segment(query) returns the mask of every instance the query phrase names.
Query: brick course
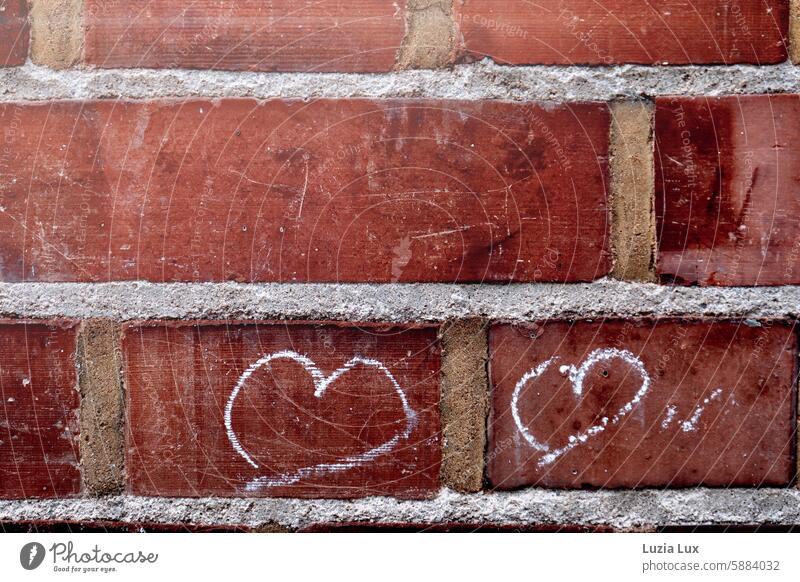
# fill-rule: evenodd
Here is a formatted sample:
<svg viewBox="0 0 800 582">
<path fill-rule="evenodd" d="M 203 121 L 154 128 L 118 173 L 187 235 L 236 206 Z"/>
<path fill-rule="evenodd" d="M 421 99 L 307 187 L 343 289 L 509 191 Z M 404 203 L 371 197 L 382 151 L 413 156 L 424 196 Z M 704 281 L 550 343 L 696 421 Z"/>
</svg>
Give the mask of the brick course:
<svg viewBox="0 0 800 582">
<path fill-rule="evenodd" d="M 460 102 L 417 100 L 381 100 L 259 101 L 235 99 L 117 103 L 110 101 L 0 105 L 0 122 L 13 121 L 19 128 L 11 137 L 7 156 L 0 158 L 1 227 L 7 234 L 0 243 L 0 281 L 116 281 L 373 282 L 590 281 L 609 273 L 607 192 L 609 113 L 606 104 L 584 103 L 557 106 L 495 102 Z"/>
<path fill-rule="evenodd" d="M 243 496 L 354 497 L 385 494 L 407 497 L 426 497 L 438 490 L 440 457 L 439 384 L 439 349 L 434 328 L 396 328 L 261 324 L 193 324 L 128 325 L 123 338 L 127 403 L 127 455 L 128 491 L 136 494 L 170 496 Z"/>
<path fill-rule="evenodd" d="M 50 323 L 1 321 L 0 326 L 0 457 L 0 498 L 37 498 L 64 497 L 78 494 L 81 489 L 78 442 L 79 428 L 78 409 L 79 405 L 77 371 L 75 362 L 76 336 L 74 323 Z"/>
<path fill-rule="evenodd" d="M 796 95 L 763 95 L 698 99 L 666 98 L 657 100 L 655 119 L 656 163 L 656 209 L 658 244 L 657 272 L 664 283 L 712 285 L 780 285 L 800 283 L 800 243 L 796 218 L 800 210 L 796 187 L 800 158 L 796 153 L 800 127 L 797 121 L 800 110 L 800 98 Z"/>
<path fill-rule="evenodd" d="M 203 68 L 270 71 L 324 71 L 367 72 L 388 71 L 393 69 L 405 32 L 405 2 L 397 4 L 380 0 L 341 0 L 306 1 L 279 0 L 266 3 L 259 0 L 198 0 L 188 4 L 166 0 L 151 0 L 145 5 L 114 0 L 85 0 L 85 51 L 87 64 L 103 67 Z"/>
<path fill-rule="evenodd" d="M 787 486 L 794 474 L 794 428 L 797 344 L 794 326 L 782 323 L 692 322 L 664 321 L 548 322 L 530 326 L 493 326 L 490 336 L 492 399 L 487 473 L 494 488 L 512 489 L 528 485 L 565 488 L 595 487 Z"/>
<path fill-rule="evenodd" d="M 492 0 L 454 0 L 455 11 L 460 33 L 463 59 L 474 60 L 489 57 L 502 64 L 575 64 L 608 65 L 623 63 L 663 64 L 742 63 L 764 64 L 781 62 L 787 59 L 788 2 L 782 0 L 752 1 L 710 0 L 688 4 L 680 0 L 660 0 L 656 2 L 641 0 L 539 0 L 535 5 L 525 0 L 498 1 Z"/>
<path fill-rule="evenodd" d="M 2 5 L 2 11 L 0 11 L 0 67 L 6 67 L 20 65 L 24 63 L 27 57 L 29 45 L 29 26 L 27 18 L 28 9 L 26 0 L 5 0 Z"/>
</svg>

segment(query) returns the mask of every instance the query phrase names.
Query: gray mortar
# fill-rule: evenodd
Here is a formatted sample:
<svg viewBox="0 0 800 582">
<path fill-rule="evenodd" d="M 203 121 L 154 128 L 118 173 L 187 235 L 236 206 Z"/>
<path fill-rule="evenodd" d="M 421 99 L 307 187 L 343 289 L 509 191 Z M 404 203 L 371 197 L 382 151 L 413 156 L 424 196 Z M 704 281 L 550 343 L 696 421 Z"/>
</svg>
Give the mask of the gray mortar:
<svg viewBox="0 0 800 582">
<path fill-rule="evenodd" d="M 102 499 L 16 500 L 0 501 L 0 521 L 110 521 L 130 523 L 182 524 L 227 526 L 238 525 L 257 527 L 266 524 L 277 524 L 294 529 L 312 525 L 359 522 L 378 524 L 448 524 L 549 525 L 553 524 L 600 525 L 622 528 L 642 526 L 755 524 L 800 525 L 800 491 L 789 489 L 705 489 L 625 491 L 562 491 L 531 489 L 512 493 L 458 494 L 445 490 L 432 500 L 408 501 L 389 498 L 371 498 L 348 501 L 337 500 L 264 499 L 111 497 Z"/>
<path fill-rule="evenodd" d="M 471 100 L 492 99 L 527 101 L 607 100 L 672 95 L 714 96 L 728 94 L 739 94 L 800 92 L 800 70 L 789 63 L 771 66 L 645 66 L 629 65 L 608 67 L 552 66 L 511 67 L 497 65 L 487 60 L 479 63 L 457 66 L 450 70 L 418 70 L 381 74 L 265 73 L 187 70 L 117 69 L 74 69 L 57 71 L 30 63 L 18 68 L 0 68 L 0 101 L 119 98 L 124 99 L 249 97 L 260 99 L 279 98 L 307 99 L 360 97 L 377 98 L 426 98 Z"/>
<path fill-rule="evenodd" d="M 451 285 L 447 284 L 278 284 L 202 283 L 197 284 L 128 282 L 112 283 L 0 283 L 0 316 L 18 318 L 108 318 L 120 320 L 153 319 L 299 319 L 402 322 L 411 321 L 438 322 L 457 318 L 478 317 L 496 320 L 525 321 L 547 318 L 644 317 L 664 317 L 793 318 L 800 315 L 800 287 L 721 288 L 677 287 L 604 280 L 588 284 Z"/>
</svg>

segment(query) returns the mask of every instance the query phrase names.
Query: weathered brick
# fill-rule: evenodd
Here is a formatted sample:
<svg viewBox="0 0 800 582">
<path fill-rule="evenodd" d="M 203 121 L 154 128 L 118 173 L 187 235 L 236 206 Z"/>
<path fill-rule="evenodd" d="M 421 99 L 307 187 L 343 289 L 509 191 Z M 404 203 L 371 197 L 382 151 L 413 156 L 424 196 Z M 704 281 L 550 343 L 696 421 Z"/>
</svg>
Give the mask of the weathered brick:
<svg viewBox="0 0 800 582">
<path fill-rule="evenodd" d="M 81 487 L 78 463 L 79 402 L 77 373 L 75 361 L 76 343 L 75 325 L 65 323 L 1 322 L 0 327 L 0 450 L 0 498 L 61 497 L 79 493 Z"/>
<path fill-rule="evenodd" d="M 800 283 L 800 231 L 797 218 L 800 214 L 800 199 L 796 194 L 797 177 L 800 173 L 800 98 L 796 95 L 763 95 L 696 99 L 670 98 L 658 99 L 656 113 L 656 208 L 658 243 L 657 272 L 663 281 L 685 284 L 716 285 L 775 285 Z"/>
<path fill-rule="evenodd" d="M 386 494 L 404 497 L 425 497 L 438 489 L 440 464 L 439 375 L 440 357 L 435 328 L 344 327 L 335 325 L 285 324 L 164 323 L 127 327 L 124 338 L 127 404 L 127 471 L 131 493 L 168 496 L 230 495 L 235 496 L 352 497 Z"/>
<path fill-rule="evenodd" d="M 683 0 L 539 0 L 535 4 L 525 0 L 455 0 L 455 11 L 462 41 L 462 59 L 477 60 L 487 57 L 506 64 L 595 64 L 638 63 L 647 64 L 754 63 L 761 64 L 781 62 L 787 59 L 788 2 L 784 0 L 706 0 L 689 4 Z"/>
<path fill-rule="evenodd" d="M 12 123 L 16 128 L 0 161 L 0 281 L 101 281 L 116 280 L 193 281 L 371 282 L 590 281 L 609 272 L 607 195 L 609 111 L 605 104 L 536 105 L 489 101 L 370 100 L 268 101 L 233 99 L 216 101 L 84 102 L 0 105 L 0 123 Z"/>
<path fill-rule="evenodd" d="M 591 487 L 783 486 L 789 483 L 794 473 L 794 411 L 797 346 L 793 324 L 764 321 L 759 326 L 735 322 L 689 322 L 666 320 L 662 321 L 551 322 L 523 327 L 502 324 L 490 330 L 491 378 L 493 390 L 488 467 L 489 478 L 495 488 L 510 489 L 529 485 L 568 488 Z"/>
<path fill-rule="evenodd" d="M 144 5 L 121 0 L 85 0 L 85 57 L 88 64 L 103 67 L 187 68 L 274 71 L 320 71 L 365 72 L 387 71 L 393 69 L 405 32 L 405 2 L 394 3 L 383 0 L 272 0 L 195 0 L 191 2 L 168 0 L 150 0 Z"/>
<path fill-rule="evenodd" d="M 26 0 L 4 0 L 0 5 L 0 67 L 7 66 L 14 66 L 23 64 L 28 56 L 29 40 L 28 9 Z"/>
</svg>

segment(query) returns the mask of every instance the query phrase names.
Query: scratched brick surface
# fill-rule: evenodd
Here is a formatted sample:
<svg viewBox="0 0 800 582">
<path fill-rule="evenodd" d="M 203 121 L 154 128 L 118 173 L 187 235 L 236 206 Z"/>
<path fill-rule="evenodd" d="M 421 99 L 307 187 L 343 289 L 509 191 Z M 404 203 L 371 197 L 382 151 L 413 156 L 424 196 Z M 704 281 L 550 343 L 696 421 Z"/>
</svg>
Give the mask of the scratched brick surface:
<svg viewBox="0 0 800 582">
<path fill-rule="evenodd" d="M 439 421 L 439 349 L 434 328 L 401 329 L 352 328 L 329 325 L 281 325 L 173 324 L 127 327 L 124 339 L 128 424 L 126 464 L 130 493 L 167 496 L 244 496 L 355 497 L 384 494 L 405 497 L 426 497 L 437 490 L 440 460 Z"/>
<path fill-rule="evenodd" d="M 766 64 L 785 61 L 787 56 L 788 0 L 707 0 L 691 2 L 679 0 L 539 0 L 535 3 L 527 0 L 455 0 L 454 5 L 460 31 L 462 59 L 477 60 L 488 57 L 505 64 L 586 64 L 606 65 L 621 63 L 661 64 L 742 63 Z"/>
<path fill-rule="evenodd" d="M 187 68 L 272 71 L 321 71 L 370 72 L 391 70 L 405 33 L 405 2 L 387 2 L 383 0 L 227 0 L 149 0 L 145 4 L 116 0 L 85 0 L 85 53 L 88 64 L 105 67 Z"/>
<path fill-rule="evenodd" d="M 607 105 L 592 102 L 561 105 L 411 100 L 256 101 L 243 99 L 214 101 L 84 102 L 0 105 L 0 123 L 14 122 L 17 127 L 0 162 L 0 231 L 0 278 L 4 281 L 104 281 L 113 280 L 196 281 L 367 282 L 590 281 L 609 271 L 607 185 L 609 114 Z"/>
<path fill-rule="evenodd" d="M 657 322 L 616 321 L 596 322 L 551 322 L 525 327 L 498 325 L 490 331 L 492 402 L 487 474 L 493 486 L 500 489 L 539 486 L 562 488 L 601 487 L 608 488 L 788 485 L 794 473 L 795 359 L 797 355 L 795 331 L 791 325 L 778 322 L 763 322 L 760 328 L 734 322 L 687 322 L 666 320 Z"/>
<path fill-rule="evenodd" d="M 24 63 L 28 55 L 29 41 L 29 27 L 27 19 L 28 10 L 26 0 L 5 0 L 0 5 L 0 67 L 20 65 Z"/>
<path fill-rule="evenodd" d="M 656 210 L 658 234 L 658 272 L 663 281 L 681 284 L 719 285 L 779 285 L 800 283 L 800 199 L 797 195 L 797 183 L 800 172 L 800 98 L 796 95 L 759 95 L 721 98 L 684 99 L 676 98 L 656 100 Z"/>
<path fill-rule="evenodd" d="M 76 339 L 74 326 L 68 324 L 48 323 L 22 323 L 0 322 L 0 451 L 0 498 L 60 497 L 80 493 L 80 475 L 78 467 L 78 413 L 79 401 L 75 360 Z"/>
</svg>

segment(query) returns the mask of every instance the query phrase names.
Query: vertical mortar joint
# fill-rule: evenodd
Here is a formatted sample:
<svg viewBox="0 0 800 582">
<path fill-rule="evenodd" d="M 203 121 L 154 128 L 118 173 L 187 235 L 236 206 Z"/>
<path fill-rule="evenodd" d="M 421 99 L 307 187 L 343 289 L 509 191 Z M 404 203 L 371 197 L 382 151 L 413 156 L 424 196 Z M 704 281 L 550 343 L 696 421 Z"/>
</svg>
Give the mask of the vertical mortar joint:
<svg viewBox="0 0 800 582">
<path fill-rule="evenodd" d="M 800 65 L 800 0 L 790 0 L 790 12 L 788 38 L 788 42 L 789 56 L 792 63 L 796 65 Z"/>
<path fill-rule="evenodd" d="M 88 320 L 82 324 L 78 337 L 77 359 L 81 400 L 80 407 L 80 456 L 84 487 L 87 492 L 93 495 L 112 495 L 122 492 L 124 485 L 124 437 L 123 424 L 124 402 L 121 369 L 121 329 L 116 323 L 106 320 Z"/>
<path fill-rule="evenodd" d="M 29 14 L 31 33 L 31 43 L 30 56 L 33 63 L 56 69 L 65 69 L 80 63 L 83 57 L 84 41 L 83 0 L 30 0 L 30 9 Z"/>
<path fill-rule="evenodd" d="M 612 121 L 610 131 L 610 183 L 612 218 L 611 233 L 613 260 L 612 276 L 621 280 L 648 282 L 656 282 L 655 266 L 656 252 L 654 142 L 654 103 L 647 101 L 618 101 L 611 104 Z"/>
<path fill-rule="evenodd" d="M 448 67 L 454 62 L 456 32 L 453 11 L 453 0 L 407 0 L 405 14 L 406 31 L 398 52 L 396 68 L 400 70 L 411 69 L 432 69 Z"/>
<path fill-rule="evenodd" d="M 483 484 L 485 451 L 487 442 L 486 431 L 489 402 L 489 392 L 487 368 L 488 356 L 488 322 L 480 318 L 448 322 L 441 328 L 442 354 L 441 383 L 442 388 L 441 407 L 443 442 L 443 456 L 441 472 L 442 485 L 464 493 L 481 491 Z"/>
</svg>

